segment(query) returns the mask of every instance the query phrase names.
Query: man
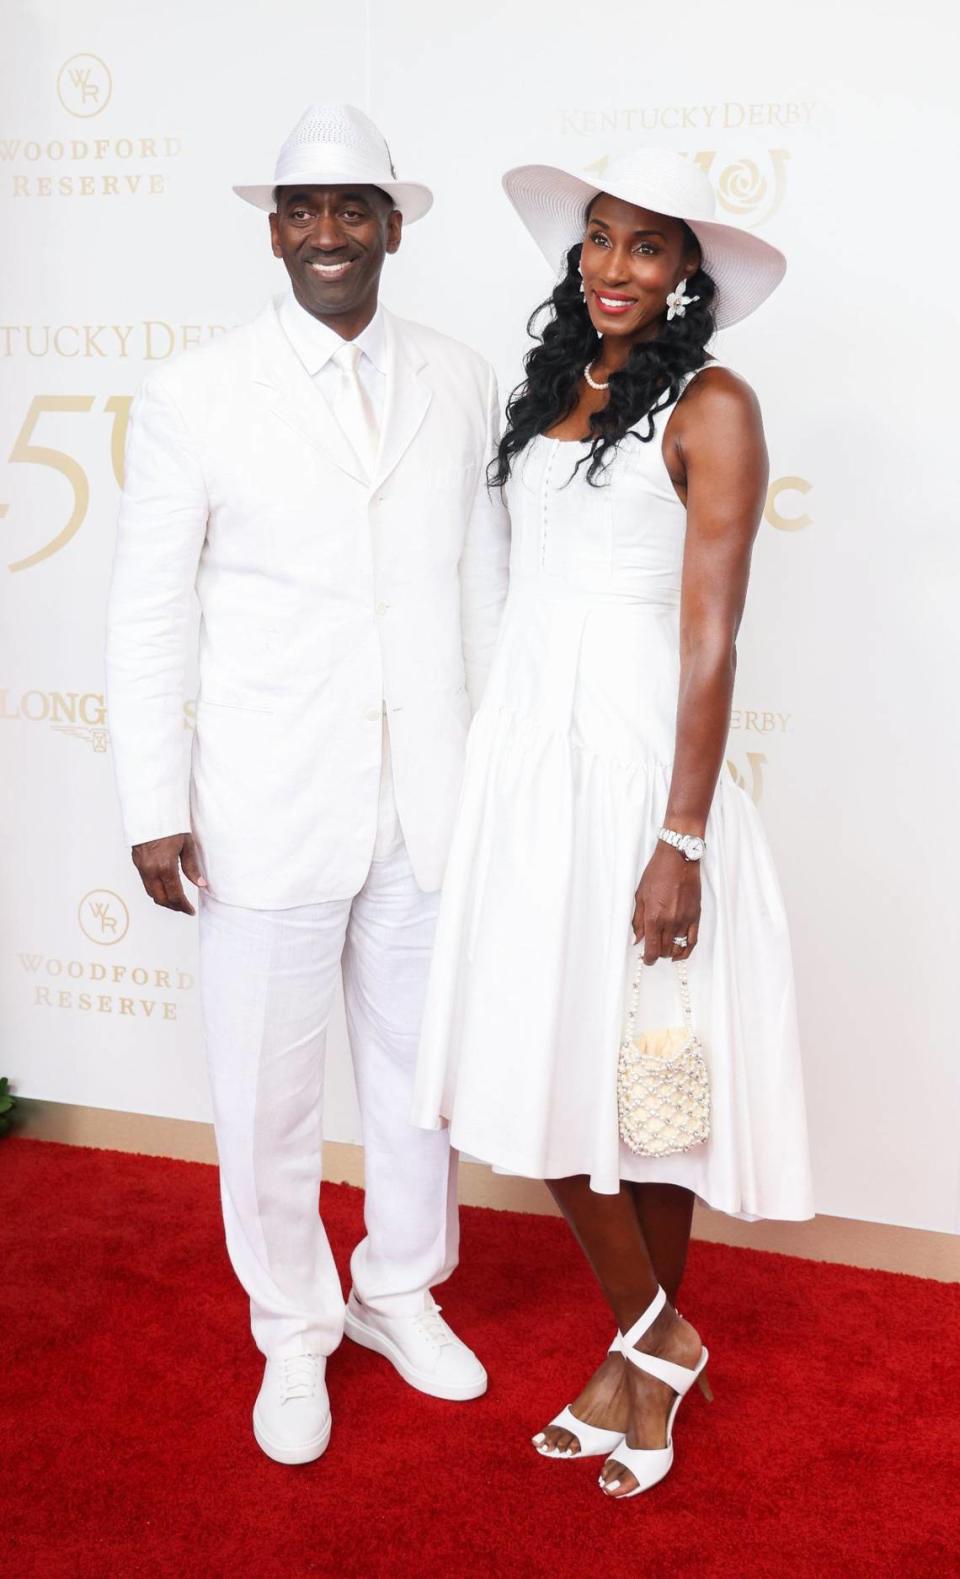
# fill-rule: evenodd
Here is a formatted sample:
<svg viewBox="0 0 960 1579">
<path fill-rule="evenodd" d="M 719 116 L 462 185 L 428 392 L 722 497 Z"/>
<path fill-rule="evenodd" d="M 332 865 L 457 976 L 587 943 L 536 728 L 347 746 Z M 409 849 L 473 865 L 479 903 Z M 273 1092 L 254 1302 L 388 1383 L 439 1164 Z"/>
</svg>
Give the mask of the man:
<svg viewBox="0 0 960 1579">
<path fill-rule="evenodd" d="M 308 1462 L 324 1452 L 331 1433 L 324 1364 L 343 1334 L 386 1357 L 411 1386 L 444 1399 L 471 1399 L 486 1390 L 484 1367 L 441 1318 L 429 1290 L 448 1276 L 457 1261 L 456 1177 L 446 1134 L 417 1131 L 408 1120 L 418 1029 L 445 853 L 457 797 L 466 729 L 491 656 L 506 583 L 507 521 L 484 476 L 495 439 L 497 394 L 490 366 L 460 343 L 391 315 L 377 304 L 382 263 L 433 201 L 426 187 L 397 182 L 385 140 L 364 114 L 344 104 L 310 107 L 281 151 L 273 184 L 233 189 L 269 214 L 273 253 L 284 262 L 292 290 L 252 323 L 163 366 L 144 382 L 133 408 L 107 636 L 109 704 L 125 829 L 146 891 L 157 903 L 192 915 L 180 872 L 199 888 L 201 989 L 229 1256 L 250 1298 L 253 1335 L 267 1362 L 253 1417 L 258 1445 L 280 1463 Z M 363 1124 L 366 1236 L 352 1256 L 347 1310 L 318 1210 L 324 1037 L 340 972 Z M 187 634 L 194 591 L 200 600 L 199 694 L 190 786 L 180 747 Z"/>
</svg>

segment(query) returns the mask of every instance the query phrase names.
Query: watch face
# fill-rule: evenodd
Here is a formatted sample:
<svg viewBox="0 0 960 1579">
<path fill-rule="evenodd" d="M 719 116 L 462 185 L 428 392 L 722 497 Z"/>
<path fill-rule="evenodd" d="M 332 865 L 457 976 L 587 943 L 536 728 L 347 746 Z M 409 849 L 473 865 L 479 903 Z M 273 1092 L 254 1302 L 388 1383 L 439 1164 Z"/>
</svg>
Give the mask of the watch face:
<svg viewBox="0 0 960 1579">
<path fill-rule="evenodd" d="M 684 841 L 684 850 L 690 860 L 698 860 L 702 857 L 705 847 L 705 841 L 701 838 L 697 836 L 687 836 Z"/>
</svg>

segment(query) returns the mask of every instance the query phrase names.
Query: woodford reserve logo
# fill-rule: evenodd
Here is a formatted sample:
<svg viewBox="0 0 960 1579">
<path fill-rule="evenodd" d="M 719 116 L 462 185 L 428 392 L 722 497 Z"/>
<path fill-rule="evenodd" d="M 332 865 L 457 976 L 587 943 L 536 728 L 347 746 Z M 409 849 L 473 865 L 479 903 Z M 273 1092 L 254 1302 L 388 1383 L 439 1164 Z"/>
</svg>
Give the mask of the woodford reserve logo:
<svg viewBox="0 0 960 1579">
<path fill-rule="evenodd" d="M 78 907 L 78 920 L 84 935 L 91 941 L 104 946 L 111 946 L 122 940 L 129 928 L 130 916 L 124 900 L 112 890 L 97 889 L 85 895 Z"/>
<path fill-rule="evenodd" d="M 99 114 L 106 108 L 112 93 L 112 76 L 106 64 L 96 55 L 82 53 L 70 57 L 61 68 L 57 78 L 57 92 L 61 103 L 68 113 L 80 118 L 88 118 Z"/>
<path fill-rule="evenodd" d="M 192 992 L 196 983 L 193 974 L 180 968 L 167 968 L 118 960 L 114 957 L 61 957 L 23 950 L 17 958 L 29 984 L 33 1007 L 88 1014 L 111 1014 L 119 1018 L 152 1019 L 164 1022 L 175 1022 L 185 994 Z M 125 939 L 130 925 L 130 913 L 124 899 L 112 890 L 94 889 L 82 897 L 77 908 L 77 924 L 83 939 L 99 948 L 111 948 Z"/>
<path fill-rule="evenodd" d="M 121 135 L 109 135 L 104 121 L 88 131 L 76 126 L 62 136 L 0 135 L 0 166 L 7 166 L 3 186 L 13 198 L 106 198 L 161 197 L 168 189 L 168 164 L 182 155 L 182 140 L 179 136 L 133 134 L 124 129 Z M 72 120 L 88 121 L 103 114 L 112 99 L 114 86 L 110 69 L 101 58 L 83 51 L 68 58 L 55 73 L 56 100 Z"/>
</svg>

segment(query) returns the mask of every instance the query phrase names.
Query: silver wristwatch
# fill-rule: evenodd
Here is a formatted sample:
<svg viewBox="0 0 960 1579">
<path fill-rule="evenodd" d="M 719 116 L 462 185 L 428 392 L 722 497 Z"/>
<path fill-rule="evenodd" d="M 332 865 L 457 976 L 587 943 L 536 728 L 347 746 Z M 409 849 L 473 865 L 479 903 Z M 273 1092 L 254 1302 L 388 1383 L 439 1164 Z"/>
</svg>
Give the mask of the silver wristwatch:
<svg viewBox="0 0 960 1579">
<path fill-rule="evenodd" d="M 679 851 L 687 862 L 699 861 L 703 856 L 705 849 L 705 842 L 703 838 L 694 835 L 682 834 L 666 828 L 661 828 L 658 833 L 658 839 L 670 845 Z"/>
</svg>

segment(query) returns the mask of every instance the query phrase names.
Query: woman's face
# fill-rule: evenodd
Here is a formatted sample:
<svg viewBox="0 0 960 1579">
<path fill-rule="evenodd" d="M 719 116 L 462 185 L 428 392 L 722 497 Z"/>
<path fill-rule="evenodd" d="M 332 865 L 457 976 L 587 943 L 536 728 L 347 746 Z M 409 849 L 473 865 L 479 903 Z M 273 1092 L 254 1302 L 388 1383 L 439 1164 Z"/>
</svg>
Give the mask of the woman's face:
<svg viewBox="0 0 960 1579">
<path fill-rule="evenodd" d="M 666 296 L 699 268 L 699 254 L 685 251 L 685 228 L 680 220 L 643 209 L 601 192 L 591 203 L 580 260 L 585 300 L 593 326 L 602 336 L 640 340 L 654 337 L 667 309 Z"/>
</svg>

